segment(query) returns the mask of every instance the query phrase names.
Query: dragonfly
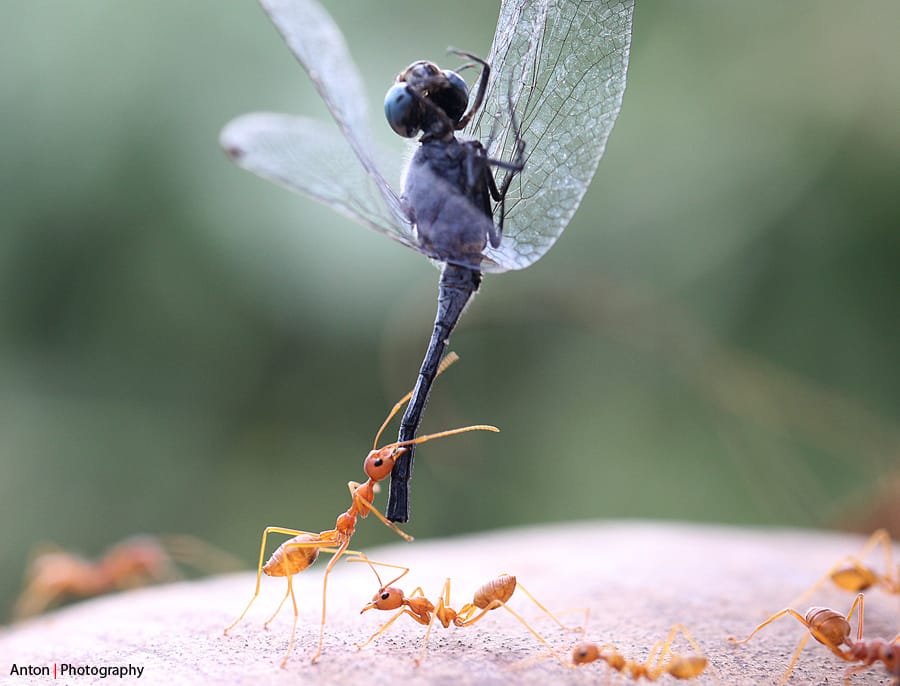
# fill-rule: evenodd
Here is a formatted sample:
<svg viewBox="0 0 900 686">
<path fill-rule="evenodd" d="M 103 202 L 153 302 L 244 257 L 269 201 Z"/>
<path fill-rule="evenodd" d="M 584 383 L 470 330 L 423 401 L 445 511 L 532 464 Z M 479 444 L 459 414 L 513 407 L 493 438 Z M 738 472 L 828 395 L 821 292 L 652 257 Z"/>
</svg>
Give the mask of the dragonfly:
<svg viewBox="0 0 900 686">
<path fill-rule="evenodd" d="M 427 63 L 413 63 L 388 92 L 384 110 L 394 130 L 407 138 L 422 134 L 410 168 L 401 174 L 401 157 L 379 150 L 370 133 L 364 84 L 340 29 L 317 0 L 259 0 L 264 9 L 311 80 L 337 125 L 301 116 L 261 112 L 242 115 L 225 126 L 220 136 L 221 146 L 237 165 L 262 177 L 321 202 L 370 229 L 428 257 L 441 268 L 436 319 L 412 397 L 400 425 L 398 442 L 413 439 L 421 422 L 436 371 L 460 316 L 480 285 L 483 274 L 528 268 L 547 252 L 568 225 L 594 175 L 622 104 L 630 49 L 633 0 L 502 0 L 493 44 L 485 61 L 457 51 L 483 68 L 476 93 L 470 95 L 461 76 Z M 386 515 L 394 523 L 409 520 L 409 487 L 415 450 L 411 449 L 395 463 Z M 463 151 L 450 181 L 414 163 L 424 148 L 444 145 Z M 399 194 L 386 179 L 398 180 L 404 176 L 404 189 Z M 437 72 L 414 72 L 420 64 L 431 65 Z M 435 220 L 436 207 L 455 207 Z M 420 118 L 408 126 L 403 121 L 412 111 Z M 450 97 L 440 98 L 435 93 L 446 87 Z M 451 238 L 440 240 L 445 224 Z"/>
</svg>

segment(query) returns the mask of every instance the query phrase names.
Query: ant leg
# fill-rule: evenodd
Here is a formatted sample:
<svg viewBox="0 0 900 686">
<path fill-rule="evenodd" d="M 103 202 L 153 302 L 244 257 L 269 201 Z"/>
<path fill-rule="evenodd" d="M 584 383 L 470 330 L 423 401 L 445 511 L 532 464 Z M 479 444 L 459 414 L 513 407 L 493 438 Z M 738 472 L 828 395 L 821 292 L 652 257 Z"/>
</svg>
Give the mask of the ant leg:
<svg viewBox="0 0 900 686">
<path fill-rule="evenodd" d="M 364 505 L 367 511 L 375 515 L 377 519 L 397 534 L 407 542 L 412 542 L 415 538 L 408 534 L 395 525 L 397 524 L 390 521 L 376 508 L 372 504 L 365 501 L 361 501 Z"/>
<path fill-rule="evenodd" d="M 514 616 L 532 635 L 548 649 L 559 662 L 565 663 L 565 661 L 552 647 L 523 617 L 513 610 L 505 603 L 500 603 L 499 606 L 504 608 L 508 612 Z M 478 620 L 472 620 L 473 623 Z M 552 614 L 548 613 L 552 618 Z M 484 613 L 480 616 L 483 617 Z"/>
<path fill-rule="evenodd" d="M 556 658 L 556 654 L 552 651 L 525 658 L 511 666 L 515 669 L 523 668 L 542 661 L 552 656 Z M 584 621 L 582 626 L 575 629 L 582 632 L 577 643 L 585 642 L 586 632 L 590 617 L 590 608 L 584 608 Z M 577 669 L 579 665 L 569 661 L 564 661 L 563 664 L 567 669 Z"/>
<path fill-rule="evenodd" d="M 565 625 L 529 591 L 519 582 L 517 580 L 517 589 L 519 589 L 540 609 L 561 628 L 567 631 L 580 631 L 584 632 L 585 628 L 581 626 L 569 627 Z M 588 616 L 586 612 L 586 617 Z"/>
<path fill-rule="evenodd" d="M 664 673 L 665 668 L 662 664 L 666 657 L 671 657 L 671 651 L 670 647 L 672 638 L 672 631 L 665 641 L 658 641 L 653 644 L 643 665 L 648 674 L 660 675 Z"/>
<path fill-rule="evenodd" d="M 280 611 L 287 597 L 291 596 L 293 607 L 293 619 L 291 635 L 285 655 L 281 663 L 281 667 L 285 668 L 292 651 L 295 640 L 296 630 L 299 614 L 292 583 L 293 574 L 287 575 L 287 588 L 286 593 L 275 612 L 265 623 L 263 627 L 268 628 L 268 624 L 275 618 Z M 320 546 L 320 552 L 325 552 L 336 553 L 338 549 L 329 547 Z M 308 543 L 306 544 L 292 544 L 288 547 L 317 547 Z M 356 551 L 344 551 L 354 554 L 362 555 Z"/>
<path fill-rule="evenodd" d="M 863 663 L 859 665 L 849 667 L 844 673 L 844 677 L 843 681 L 846 686 L 850 686 L 852 677 L 853 675 L 866 670 L 872 667 L 872 665 Z M 897 681 L 893 679 L 892 683 L 897 683 Z"/>
<path fill-rule="evenodd" d="M 769 624 L 781 617 L 787 615 L 793 616 L 806 627 L 808 631 L 801 640 L 797 648 L 794 653 L 787 669 L 779 684 L 782 685 L 786 683 L 790 676 L 810 636 L 812 636 L 828 647 L 839 657 L 846 660 L 846 656 L 842 653 L 834 646 L 825 641 L 821 640 L 819 632 L 810 627 L 805 618 L 792 609 L 788 608 L 774 615 L 761 624 L 748 636 L 742 640 L 737 640 L 732 637 L 728 637 L 729 642 L 736 644 L 743 644 L 750 640 L 756 633 Z"/>
<path fill-rule="evenodd" d="M 318 647 L 316 652 L 310 660 L 313 663 L 317 662 L 322 653 L 324 634 L 324 629 L 326 618 L 327 588 L 328 576 L 336 563 L 347 550 L 349 543 L 348 539 L 336 549 L 323 574 L 322 605 L 322 609 Z"/>
<path fill-rule="evenodd" d="M 417 621 L 421 622 L 421 619 L 416 615 L 405 608 L 395 613 L 385 624 L 384 624 L 364 642 L 360 644 L 355 644 L 358 649 L 362 649 L 390 627 L 400 616 L 407 614 L 414 618 Z"/>
<path fill-rule="evenodd" d="M 558 661 L 565 664 L 565 660 L 554 650 L 547 640 L 542 637 L 522 616 L 513 610 L 505 603 L 498 600 L 492 601 L 484 608 L 478 614 L 474 614 L 477 608 L 473 604 L 468 604 L 460 611 L 460 615 L 466 617 L 456 625 L 466 627 L 472 625 L 484 618 L 488 612 L 497 608 L 503 608 L 512 615 L 541 643 L 549 650 Z"/>
<path fill-rule="evenodd" d="M 270 624 L 280 612 L 288 597 L 291 597 L 294 602 L 295 618 L 297 614 L 296 601 L 293 595 L 292 582 L 292 575 L 287 575 L 287 582 L 285 594 L 270 617 L 263 623 L 263 628 L 268 630 Z"/>
<path fill-rule="evenodd" d="M 282 599 L 274 613 L 268 618 L 264 624 L 264 628 L 268 629 L 268 626 L 280 612 L 281 608 L 289 595 L 292 599 L 294 608 L 294 624 L 296 625 L 298 615 L 298 611 L 295 597 L 293 593 L 292 584 L 292 578 L 294 574 L 301 573 L 304 569 L 297 570 L 299 571 L 283 574 L 287 579 L 287 590 L 285 595 Z M 316 548 L 320 552 L 327 552 L 334 553 L 338 549 L 330 547 L 334 542 L 327 539 L 323 539 L 318 541 L 310 541 L 290 543 L 285 543 L 285 550 L 301 548 Z"/>
<path fill-rule="evenodd" d="M 382 562 L 371 560 L 363 553 L 358 553 L 355 557 L 347 558 L 345 562 L 364 562 L 369 565 L 378 580 L 379 588 L 383 589 L 393 585 L 409 573 L 410 568 L 395 564 Z M 404 570 L 399 576 L 386 583 L 382 583 L 380 576 L 374 566 L 378 566 Z"/>
<path fill-rule="evenodd" d="M 694 651 L 698 654 L 704 654 L 699 644 L 683 624 L 676 624 L 672 629 L 672 638 L 674 641 L 674 637 L 677 633 L 681 633 L 691 646 Z"/>
<path fill-rule="evenodd" d="M 809 629 L 809 625 L 804 618 L 797 612 L 790 608 L 786 608 L 770 617 L 758 626 L 744 639 L 738 640 L 732 636 L 727 637 L 728 642 L 737 645 L 745 644 L 757 633 L 762 629 L 778 619 L 786 615 L 792 616 Z"/>
<path fill-rule="evenodd" d="M 783 686 L 788 680 L 795 667 L 795 666 L 799 659 L 800 655 L 806 644 L 811 634 L 807 633 L 801 640 L 793 655 L 786 671 L 779 683 L 779 686 Z"/>
<path fill-rule="evenodd" d="M 851 619 L 854 611 L 858 611 L 858 617 L 857 640 L 859 642 L 863 641 L 864 619 L 864 593 L 859 593 L 852 604 L 846 616 L 848 623 Z"/>
<path fill-rule="evenodd" d="M 287 587 L 285 595 L 274 612 L 264 624 L 264 628 L 268 629 L 268 626 L 280 612 L 287 598 L 291 598 L 293 610 L 292 628 L 288 646 L 280 666 L 285 668 L 292 651 L 296 635 L 296 628 L 299 617 L 299 612 L 293 586 L 293 574 L 305 571 L 301 569 L 293 573 L 286 573 Z M 320 540 L 290 543 L 284 544 L 286 550 L 304 548 L 315 548 L 320 552 L 324 550 L 335 550 L 329 547 L 334 541 L 328 538 L 322 538 L 322 534 L 317 534 Z M 289 557 L 285 554 L 285 560 Z"/>
<path fill-rule="evenodd" d="M 293 575 L 303 571 L 307 567 L 291 572 L 287 572 L 288 554 L 284 555 L 283 562 L 285 575 L 287 582 L 287 586 L 285 594 L 274 612 L 264 623 L 264 628 L 268 629 L 268 626 L 280 612 L 288 597 L 292 599 L 293 613 L 292 628 L 287 650 L 280 666 L 284 668 L 291 654 L 295 640 L 297 623 L 299 618 L 299 613 L 295 595 L 293 589 Z M 297 533 L 314 537 L 319 540 L 296 542 L 287 542 L 282 545 L 286 553 L 289 549 L 313 548 L 319 551 L 335 552 L 333 537 L 323 537 L 324 532 L 317 534 L 310 532 L 299 532 Z M 246 611 L 258 595 L 259 591 L 260 571 L 258 571 L 257 586 L 256 592 L 244 612 Z M 289 534 L 294 531 L 279 529 L 275 532 Z M 277 529 L 270 526 L 265 533 L 269 533 L 269 529 Z M 263 543 L 262 551 L 266 547 Z M 259 563 L 262 564 L 262 555 Z"/>
<path fill-rule="evenodd" d="M 754 629 L 745 639 L 737 640 L 733 636 L 729 636 L 727 640 L 731 643 L 738 645 L 748 642 L 755 634 L 768 625 L 780 618 L 786 615 L 792 616 L 805 626 L 808 630 L 800 642 L 792 657 L 786 672 L 779 683 L 780 686 L 787 682 L 797 662 L 802 651 L 812 634 L 810 632 L 811 628 L 804 617 L 791 608 L 787 608 L 775 614 Z"/>
<path fill-rule="evenodd" d="M 703 673 L 708 665 L 708 660 L 697 642 L 684 625 L 679 623 L 672 627 L 662 646 L 660 657 L 666 655 L 670 658 L 664 663 L 663 673 L 667 673 L 678 679 L 684 679 L 693 678 Z M 679 633 L 685 638 L 695 652 L 695 655 L 681 656 L 675 655 L 671 649 L 672 644 Z"/>
<path fill-rule="evenodd" d="M 266 626 L 278 613 L 288 595 L 292 598 L 294 614 L 291 635 L 287 650 L 281 664 L 281 668 L 285 668 L 292 651 L 295 640 L 296 632 L 296 627 L 299 615 L 295 596 L 293 592 L 292 581 L 293 575 L 288 575 L 287 580 L 288 588 L 285 596 L 280 603 L 278 608 L 271 618 L 267 621 Z M 319 552 L 329 552 L 335 555 L 332 560 L 344 553 L 349 553 L 362 556 L 361 552 L 344 550 L 339 554 L 340 548 L 321 547 Z M 319 651 L 313 660 L 314 662 L 321 653 L 322 633 L 324 629 L 324 581 L 323 584 L 323 622 L 320 632 L 320 638 Z M 314 546 L 299 544 L 295 544 L 291 547 L 312 547 Z M 326 569 L 326 575 L 331 566 Z"/>
<path fill-rule="evenodd" d="M 439 614 L 442 615 L 445 608 L 450 606 L 450 589 L 451 579 L 447 578 L 443 586 L 438 602 L 438 606 L 429 619 L 427 631 L 423 639 L 423 644 L 419 656 L 415 661 L 416 665 L 420 665 L 425 656 L 430 635 L 434 625 L 435 620 Z M 443 618 L 440 620 L 443 622 Z"/>
<path fill-rule="evenodd" d="M 287 589 L 285 598 L 290 595 L 293 606 L 293 618 L 291 634 L 287 649 L 280 665 L 282 669 L 284 669 L 291 654 L 295 640 L 298 617 L 298 609 L 295 594 L 294 594 L 292 581 L 293 575 L 287 575 Z M 284 603 L 284 598 L 275 613 L 269 621 L 277 615 Z M 263 626 L 267 628 L 268 622 Z"/>
<path fill-rule="evenodd" d="M 893 560 L 893 548 L 891 538 L 889 532 L 885 529 L 880 529 L 874 532 L 867 543 L 860 552 L 858 556 L 863 557 L 867 551 L 867 547 L 870 551 L 880 546 L 883 550 L 885 569 L 885 573 L 881 577 L 881 581 L 885 586 L 887 591 L 893 594 L 900 594 L 900 565 L 895 566 Z"/>
<path fill-rule="evenodd" d="M 262 571 L 267 538 L 270 533 L 278 533 L 293 536 L 305 534 L 307 535 L 318 536 L 315 533 L 279 527 L 265 527 L 260 546 L 260 551 L 255 590 L 253 595 L 248 603 L 237 619 L 225 628 L 223 633 L 226 634 L 243 619 L 250 607 L 259 595 L 261 582 Z"/>
<path fill-rule="evenodd" d="M 387 520 L 373 504 L 363 498 L 356 496 L 356 489 L 361 485 L 357 482 L 352 481 L 347 484 L 353 502 L 361 516 L 364 517 L 371 513 L 375 515 L 380 521 L 406 541 L 411 542 L 414 538 L 400 529 L 396 524 Z"/>
</svg>

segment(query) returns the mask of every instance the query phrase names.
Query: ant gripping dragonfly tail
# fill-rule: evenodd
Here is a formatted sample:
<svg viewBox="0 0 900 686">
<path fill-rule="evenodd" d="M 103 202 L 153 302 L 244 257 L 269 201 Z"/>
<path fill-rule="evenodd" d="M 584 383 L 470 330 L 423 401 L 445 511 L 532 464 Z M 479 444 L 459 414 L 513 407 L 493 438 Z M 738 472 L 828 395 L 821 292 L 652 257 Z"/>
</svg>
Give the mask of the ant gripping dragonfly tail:
<svg viewBox="0 0 900 686">
<path fill-rule="evenodd" d="M 291 637 L 281 665 L 285 666 L 293 648 L 298 618 L 298 607 L 293 588 L 293 575 L 305 570 L 316 561 L 320 552 L 332 553 L 332 557 L 323 573 L 322 594 L 322 608 L 318 646 L 310 661 L 317 662 L 322 652 L 326 612 L 327 586 L 329 574 L 343 554 L 361 554 L 348 548 L 356 529 L 358 518 L 365 518 L 370 513 L 405 540 L 412 541 L 411 537 L 385 518 L 373 505 L 377 484 L 389 476 L 398 457 L 404 454 L 410 445 L 471 431 L 484 431 L 499 432 L 498 428 L 488 425 L 476 425 L 424 435 L 407 442 L 395 442 L 376 448 L 382 432 L 411 396 L 411 392 L 396 403 L 376 434 L 372 449 L 364 460 L 364 470 L 368 478 L 364 483 L 348 482 L 351 498 L 351 506 L 337 517 L 334 528 L 317 533 L 274 526 L 266 527 L 262 535 L 254 594 L 236 620 L 223 630 L 226 634 L 241 621 L 260 593 L 262 575 L 287 577 L 287 590 L 275 611 L 263 624 L 267 629 L 289 597 L 292 602 L 294 616 Z M 268 536 L 274 533 L 292 536 L 277 548 L 267 562 L 263 563 Z M 459 358 L 451 352 L 439 366 L 436 374 L 440 374 Z"/>
</svg>

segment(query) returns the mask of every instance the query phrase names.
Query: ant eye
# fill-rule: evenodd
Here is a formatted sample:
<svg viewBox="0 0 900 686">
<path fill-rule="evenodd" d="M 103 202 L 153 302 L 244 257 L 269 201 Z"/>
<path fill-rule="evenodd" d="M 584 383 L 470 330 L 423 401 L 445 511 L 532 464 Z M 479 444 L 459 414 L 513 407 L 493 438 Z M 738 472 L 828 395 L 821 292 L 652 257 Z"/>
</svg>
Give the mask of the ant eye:
<svg viewBox="0 0 900 686">
<path fill-rule="evenodd" d="M 386 600 L 390 598 L 390 594 L 389 592 L 385 592 L 381 594 L 381 598 L 382 600 Z"/>
<path fill-rule="evenodd" d="M 383 465 L 384 463 L 383 459 L 379 457 L 374 461 L 374 465 L 377 467 L 379 467 Z"/>
</svg>

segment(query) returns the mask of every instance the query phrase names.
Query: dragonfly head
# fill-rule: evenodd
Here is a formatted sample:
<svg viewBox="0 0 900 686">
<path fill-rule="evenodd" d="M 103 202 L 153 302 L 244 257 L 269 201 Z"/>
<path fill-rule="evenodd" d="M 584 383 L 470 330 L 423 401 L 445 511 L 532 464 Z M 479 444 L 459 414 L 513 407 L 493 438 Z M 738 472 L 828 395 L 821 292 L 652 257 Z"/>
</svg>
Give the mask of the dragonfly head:
<svg viewBox="0 0 900 686">
<path fill-rule="evenodd" d="M 394 132 L 404 137 L 413 137 L 420 131 L 431 133 L 432 127 L 446 128 L 449 119 L 451 130 L 464 114 L 468 105 L 469 94 L 467 85 L 459 74 L 450 70 L 442 70 L 435 64 L 425 61 L 417 61 L 406 68 L 397 78 L 396 82 L 388 91 L 385 98 L 385 115 Z"/>
</svg>

